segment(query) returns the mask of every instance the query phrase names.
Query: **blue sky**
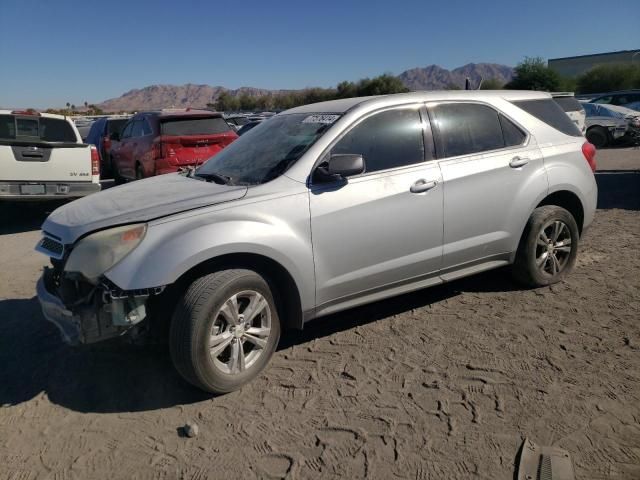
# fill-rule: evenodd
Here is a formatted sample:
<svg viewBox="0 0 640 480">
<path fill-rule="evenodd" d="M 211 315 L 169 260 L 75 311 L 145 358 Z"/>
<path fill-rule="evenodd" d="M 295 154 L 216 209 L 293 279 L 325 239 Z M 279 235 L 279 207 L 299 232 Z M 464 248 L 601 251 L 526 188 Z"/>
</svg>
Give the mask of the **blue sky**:
<svg viewBox="0 0 640 480">
<path fill-rule="evenodd" d="M 225 2 L 186 0 L 173 1 L 101 0 L 0 0 L 0 106 L 39 108 L 85 102 L 95 103 L 150 84 L 208 84 L 228 87 L 299 88 L 310 86 L 331 86 L 343 80 L 354 80 L 387 72 L 397 74 L 410 68 L 434 63 L 451 69 L 470 62 L 491 62 L 515 65 L 526 56 L 557 57 L 640 48 L 640 9 L 636 0 L 562 2 L 503 0 L 489 1 L 348 1 L 231 0 Z"/>
</svg>

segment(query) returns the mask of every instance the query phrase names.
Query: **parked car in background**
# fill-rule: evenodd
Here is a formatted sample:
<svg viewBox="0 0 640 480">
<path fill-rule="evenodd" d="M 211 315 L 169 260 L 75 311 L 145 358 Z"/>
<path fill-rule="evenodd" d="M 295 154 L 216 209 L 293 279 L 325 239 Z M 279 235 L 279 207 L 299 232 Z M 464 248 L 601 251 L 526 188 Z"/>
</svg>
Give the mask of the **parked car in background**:
<svg viewBox="0 0 640 480">
<path fill-rule="evenodd" d="M 635 111 L 640 112 L 640 101 L 636 101 L 638 102 L 634 102 L 624 105 L 627 108 L 631 109 Z"/>
<path fill-rule="evenodd" d="M 46 318 L 58 325 L 68 342 L 89 343 L 129 334 L 143 335 L 156 329 L 167 334 L 174 365 L 185 379 L 203 390 L 222 394 L 239 388 L 263 371 L 276 349 L 283 327 L 301 329 L 310 319 L 510 264 L 519 282 L 532 287 L 551 285 L 566 278 L 576 263 L 581 235 L 593 220 L 597 198 L 595 149 L 547 92 L 500 91 L 422 92 L 336 100 L 295 108 L 273 117 L 237 140 L 201 167 L 112 189 L 55 210 L 43 224 L 43 240 L 37 250 L 51 257 L 53 268 L 46 268 L 36 290 Z"/>
<path fill-rule="evenodd" d="M 100 191 L 98 153 L 95 147 L 83 143 L 75 125 L 68 117 L 32 111 L 0 110 L 0 200 L 44 200 L 79 197 Z"/>
<path fill-rule="evenodd" d="M 239 137 L 219 113 L 203 110 L 179 109 L 169 109 L 160 111 L 142 112 L 132 116 L 123 127 L 120 134 L 112 134 L 111 158 L 114 178 L 118 183 L 177 171 L 182 168 L 202 164 Z"/>
<path fill-rule="evenodd" d="M 628 127 L 622 140 L 625 140 L 636 145 L 640 144 L 640 112 L 629 108 L 625 106 L 609 105 L 604 105 L 604 107 L 609 109 L 622 115 L 627 123 Z"/>
<path fill-rule="evenodd" d="M 101 117 L 94 122 L 85 140 L 85 142 L 96 146 L 100 157 L 101 173 L 101 177 L 112 176 L 111 157 L 111 137 L 114 133 L 118 135 L 128 120 L 130 116 L 110 116 L 108 117 Z"/>
<path fill-rule="evenodd" d="M 625 135 L 628 128 L 628 123 L 624 115 L 609 108 L 605 105 L 600 105 L 592 103 L 583 103 L 586 115 L 586 131 L 585 135 L 588 141 L 598 148 L 603 148 L 611 144 Z"/>
<path fill-rule="evenodd" d="M 76 127 L 83 141 L 86 139 L 92 126 L 94 122 L 93 118 L 78 117 L 73 120 Z"/>
<path fill-rule="evenodd" d="M 250 121 L 241 127 L 237 132 L 239 136 L 241 136 L 249 131 L 261 123 L 262 123 L 263 120 L 252 120 L 254 121 Z"/>
<path fill-rule="evenodd" d="M 565 112 L 573 122 L 577 125 L 581 132 L 585 133 L 586 127 L 586 114 L 582 105 L 575 97 L 573 92 L 553 92 L 552 96 L 554 100 Z"/>
<path fill-rule="evenodd" d="M 243 115 L 238 115 L 234 116 L 226 117 L 225 119 L 234 130 L 238 131 L 242 126 L 246 125 L 250 121 L 248 117 Z"/>
<path fill-rule="evenodd" d="M 593 97 L 589 100 L 590 103 L 603 104 L 608 104 L 620 106 L 623 106 L 627 104 L 640 101 L 640 89 L 632 89 L 630 90 L 619 91 L 600 94 Z"/>
</svg>

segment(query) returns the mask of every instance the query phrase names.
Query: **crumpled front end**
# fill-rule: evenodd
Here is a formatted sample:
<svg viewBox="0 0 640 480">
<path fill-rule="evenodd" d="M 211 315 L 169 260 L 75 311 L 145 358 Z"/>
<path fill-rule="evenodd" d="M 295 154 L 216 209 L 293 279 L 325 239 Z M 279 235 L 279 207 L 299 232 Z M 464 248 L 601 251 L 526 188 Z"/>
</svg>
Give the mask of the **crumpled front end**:
<svg viewBox="0 0 640 480">
<path fill-rule="evenodd" d="M 158 295 L 163 291 L 163 287 L 132 291 L 123 291 L 103 277 L 96 286 L 78 276 L 62 271 L 63 260 L 52 260 L 53 268 L 47 267 L 37 284 L 37 295 L 45 318 L 57 326 L 65 342 L 72 345 L 94 343 L 138 331 L 144 325 L 148 315 L 148 302 L 151 297 Z"/>
</svg>

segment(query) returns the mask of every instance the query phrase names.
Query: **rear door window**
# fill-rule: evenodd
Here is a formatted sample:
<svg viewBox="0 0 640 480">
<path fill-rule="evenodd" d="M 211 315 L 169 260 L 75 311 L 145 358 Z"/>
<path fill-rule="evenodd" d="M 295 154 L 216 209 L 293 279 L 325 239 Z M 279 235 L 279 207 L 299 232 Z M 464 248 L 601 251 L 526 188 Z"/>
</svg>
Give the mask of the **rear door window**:
<svg viewBox="0 0 640 480">
<path fill-rule="evenodd" d="M 418 109 L 395 109 L 376 114 L 363 121 L 347 133 L 331 150 L 331 154 L 359 154 L 363 156 L 367 173 L 419 163 L 425 161 L 425 152 L 422 125 Z"/>
<path fill-rule="evenodd" d="M 131 135 L 133 137 L 139 137 L 143 136 L 143 120 L 136 120 L 133 125 Z"/>
<path fill-rule="evenodd" d="M 445 157 L 451 157 L 470 154 L 499 149 L 505 147 L 502 128 L 498 113 L 493 109 L 485 105 L 458 103 L 439 104 L 433 109 L 434 119 L 440 139 L 440 147 Z"/>
<path fill-rule="evenodd" d="M 121 136 L 122 139 L 129 138 L 131 135 L 132 130 L 134 122 L 132 121 L 130 121 L 124 128 L 124 129 Z"/>
<path fill-rule="evenodd" d="M 557 130 L 567 135 L 577 137 L 581 137 L 582 133 L 574 122 L 568 117 L 564 111 L 552 98 L 547 99 L 542 99 L 518 101 L 514 101 L 513 104 Z"/>
<path fill-rule="evenodd" d="M 207 117 L 205 118 L 173 118 L 161 120 L 161 134 L 169 136 L 211 135 L 225 133 L 231 131 L 231 128 L 222 117 Z"/>
<path fill-rule="evenodd" d="M 42 141 L 56 143 L 54 142 L 76 143 L 77 139 L 76 135 L 70 123 L 65 120 L 61 119 L 41 117 L 20 117 L 5 114 L 0 116 L 0 139 L 7 140 Z"/>
</svg>

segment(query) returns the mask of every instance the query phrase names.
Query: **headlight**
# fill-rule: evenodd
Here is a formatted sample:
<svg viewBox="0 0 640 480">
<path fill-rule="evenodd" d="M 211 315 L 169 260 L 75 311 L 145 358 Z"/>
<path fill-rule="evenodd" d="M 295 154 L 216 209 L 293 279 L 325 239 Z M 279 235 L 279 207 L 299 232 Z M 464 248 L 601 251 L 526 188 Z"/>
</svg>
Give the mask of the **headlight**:
<svg viewBox="0 0 640 480">
<path fill-rule="evenodd" d="M 133 224 L 101 231 L 90 235 L 81 240 L 73 249 L 65 265 L 65 272 L 79 272 L 90 281 L 94 281 L 101 275 L 121 260 L 137 246 L 143 239 L 147 228 L 147 224 Z"/>
</svg>

